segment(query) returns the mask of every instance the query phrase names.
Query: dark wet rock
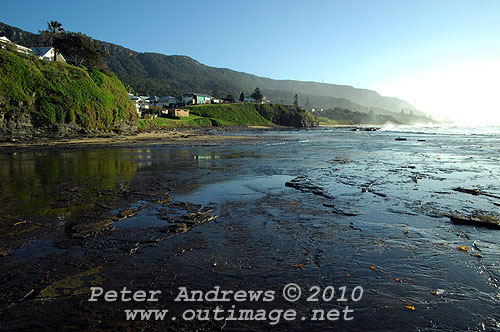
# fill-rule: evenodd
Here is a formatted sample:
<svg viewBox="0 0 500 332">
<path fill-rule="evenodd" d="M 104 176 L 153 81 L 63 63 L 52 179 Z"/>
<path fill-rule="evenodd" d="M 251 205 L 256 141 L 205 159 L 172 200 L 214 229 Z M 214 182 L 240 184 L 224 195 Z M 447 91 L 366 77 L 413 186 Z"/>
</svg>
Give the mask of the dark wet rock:
<svg viewBox="0 0 500 332">
<path fill-rule="evenodd" d="M 141 210 L 146 206 L 141 206 L 141 207 L 130 209 L 126 209 L 119 212 L 119 214 L 118 214 L 112 218 L 115 221 L 120 221 L 134 216 Z"/>
<path fill-rule="evenodd" d="M 343 157 L 335 157 L 334 159 L 327 161 L 331 163 L 344 164 L 346 164 L 350 161 L 347 158 Z"/>
<path fill-rule="evenodd" d="M 354 128 L 349 131 L 364 131 L 369 132 L 378 131 L 379 129 L 380 128 L 372 127 L 364 127 L 360 128 Z"/>
<path fill-rule="evenodd" d="M 350 228 L 355 230 L 362 231 L 362 229 L 358 227 L 354 226 L 353 222 L 350 222 L 349 227 Z"/>
<path fill-rule="evenodd" d="M 70 237 L 78 239 L 84 239 L 94 235 L 102 234 L 103 232 L 108 231 L 113 229 L 113 220 L 109 219 L 102 219 L 100 220 L 66 225 L 65 231 Z"/>
<path fill-rule="evenodd" d="M 296 189 L 302 192 L 309 192 L 315 195 L 318 195 L 330 199 L 334 197 L 330 195 L 326 193 L 325 194 L 324 188 L 320 186 L 314 184 L 304 176 L 299 176 L 284 184 L 286 185 L 284 186 Z"/>
<path fill-rule="evenodd" d="M 140 249 L 139 243 L 134 243 L 133 245 L 128 247 L 123 247 L 119 249 L 121 249 L 128 253 L 130 255 L 131 255 L 139 251 Z"/>
<path fill-rule="evenodd" d="M 197 212 L 195 213 L 190 213 L 182 216 L 182 222 L 189 225 L 191 224 L 198 225 L 196 224 L 201 224 L 212 220 L 216 218 L 217 218 L 217 216 L 206 213 L 201 212 Z"/>
<path fill-rule="evenodd" d="M 11 249 L 9 248 L 0 248 L 0 257 L 6 256 L 10 254 L 11 253 Z"/>
<path fill-rule="evenodd" d="M 181 233 L 185 233 L 188 229 L 188 228 L 187 224 L 179 222 L 180 223 L 174 223 L 176 224 L 167 227 L 164 231 L 174 233 L 180 234 Z"/>
<path fill-rule="evenodd" d="M 364 185 L 362 189 L 362 192 L 370 192 L 380 197 L 387 197 L 387 195 L 383 193 L 381 193 L 374 191 L 373 190 L 371 187 L 376 184 L 376 180 L 369 182 Z"/>
<path fill-rule="evenodd" d="M 72 296 L 90 293 L 90 287 L 95 286 L 100 286 L 104 278 L 98 273 L 102 270 L 102 266 L 98 266 L 88 270 L 70 275 L 61 280 L 54 282 L 41 290 L 36 296 L 37 299 L 45 301 L 66 296 Z M 30 295 L 34 292 L 30 292 Z"/>
<path fill-rule="evenodd" d="M 169 203 L 169 208 L 177 209 L 181 209 L 186 211 L 189 212 L 199 212 L 203 207 L 202 205 L 198 204 L 194 204 L 187 202 L 174 202 L 170 204 Z"/>
<path fill-rule="evenodd" d="M 407 138 L 398 137 L 394 139 L 397 141 L 407 141 Z"/>
<path fill-rule="evenodd" d="M 342 210 L 335 208 L 331 210 L 333 211 L 332 212 L 336 214 L 339 214 L 347 216 L 357 216 L 357 214 L 355 213 L 350 212 L 346 212 Z"/>
<path fill-rule="evenodd" d="M 468 189 L 459 187 L 451 189 L 454 191 L 465 193 L 478 196 L 478 195 L 482 195 L 494 198 L 500 199 L 500 196 L 495 195 L 487 193 L 484 192 L 478 189 Z"/>
<path fill-rule="evenodd" d="M 351 212 L 347 212 L 342 210 L 335 207 L 335 205 L 327 203 L 324 203 L 323 206 L 332 208 L 332 212 L 336 214 L 339 214 L 347 216 L 357 216 L 357 214 Z"/>
<path fill-rule="evenodd" d="M 482 192 L 478 189 L 467 189 L 458 187 L 456 188 L 451 189 L 458 192 L 460 192 L 465 193 L 473 195 L 480 195 L 481 193 Z"/>
<path fill-rule="evenodd" d="M 172 201 L 172 197 L 170 195 L 169 197 L 160 199 L 155 202 L 157 204 L 167 204 L 171 202 Z"/>
<path fill-rule="evenodd" d="M 449 217 L 452 222 L 456 224 L 470 225 L 490 228 L 495 229 L 500 229 L 500 221 L 497 216 L 489 215 L 477 214 L 469 217 L 457 214 L 451 214 Z"/>
</svg>

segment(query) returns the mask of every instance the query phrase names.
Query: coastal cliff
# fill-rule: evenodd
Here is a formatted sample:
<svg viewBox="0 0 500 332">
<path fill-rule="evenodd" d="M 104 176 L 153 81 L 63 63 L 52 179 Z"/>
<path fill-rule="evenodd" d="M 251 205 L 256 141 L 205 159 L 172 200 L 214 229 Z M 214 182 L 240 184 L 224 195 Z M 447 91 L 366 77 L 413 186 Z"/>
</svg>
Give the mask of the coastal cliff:
<svg viewBox="0 0 500 332">
<path fill-rule="evenodd" d="M 313 127 L 318 125 L 318 121 L 310 112 L 299 107 L 295 107 L 276 104 L 262 104 L 243 103 L 239 104 L 218 104 L 190 106 L 190 113 L 210 119 L 213 126 L 271 126 L 275 125 L 298 128 L 309 127 Z"/>
<path fill-rule="evenodd" d="M 122 82 L 111 73 L 104 73 L 94 68 L 89 69 L 39 59 L 35 56 L 31 56 L 0 50 L 0 138 L 4 139 L 21 137 L 25 138 L 34 137 L 63 137 L 87 134 L 96 135 L 114 132 L 125 133 L 135 132 L 137 128 L 137 113 L 127 94 Z"/>
</svg>

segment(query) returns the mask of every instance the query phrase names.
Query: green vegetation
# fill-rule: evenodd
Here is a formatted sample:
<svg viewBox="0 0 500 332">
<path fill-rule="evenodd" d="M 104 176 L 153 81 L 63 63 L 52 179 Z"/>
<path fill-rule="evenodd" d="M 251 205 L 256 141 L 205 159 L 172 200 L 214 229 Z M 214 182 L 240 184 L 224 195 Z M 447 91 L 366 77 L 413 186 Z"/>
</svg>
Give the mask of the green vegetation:
<svg viewBox="0 0 500 332">
<path fill-rule="evenodd" d="M 261 92 L 259 88 L 260 87 L 256 87 L 254 91 L 251 95 L 251 97 L 255 99 L 257 101 L 261 101 L 264 97 Z"/>
<path fill-rule="evenodd" d="M 4 117 L 28 116 L 33 126 L 37 128 L 43 127 L 51 131 L 57 131 L 63 125 L 71 125 L 77 130 L 83 130 L 87 132 L 105 132 L 115 129 L 135 126 L 137 122 L 137 113 L 121 81 L 113 74 L 101 72 L 95 68 L 87 69 L 73 66 L 62 63 L 40 60 L 34 56 L 25 56 L 0 49 L 0 113 Z"/>
<path fill-rule="evenodd" d="M 175 119 L 169 118 L 139 119 L 138 128 L 142 130 L 165 128 L 196 127 L 225 126 L 271 126 L 278 125 L 296 127 L 308 127 L 318 125 L 318 120 L 307 111 L 303 109 L 274 104 L 260 104 L 241 103 L 237 104 L 214 104 L 189 106 L 190 117 Z"/>
<path fill-rule="evenodd" d="M 287 106 L 278 104 L 257 104 L 253 105 L 256 109 L 258 113 L 275 124 L 284 126 L 297 127 L 312 127 L 318 125 L 318 120 L 308 111 L 302 108 L 298 107 Z"/>
<path fill-rule="evenodd" d="M 191 106 L 189 107 L 190 113 L 208 118 L 209 118 L 214 126 L 258 126 L 256 125 L 265 126 L 271 126 L 273 123 L 259 114 L 256 110 L 254 104 L 213 104 L 209 105 L 203 105 Z"/>
<path fill-rule="evenodd" d="M 401 124 L 401 122 L 388 115 L 383 115 L 375 114 L 371 112 L 367 114 L 366 113 L 354 112 L 346 109 L 337 108 L 333 109 L 329 109 L 315 112 L 314 113 L 318 118 L 321 125 L 357 125 L 361 124 L 378 125 L 383 125 L 389 122 L 395 124 Z"/>
<path fill-rule="evenodd" d="M 320 125 L 342 125 L 346 123 L 341 123 L 341 121 L 335 120 L 330 119 L 325 117 L 317 117 L 318 120 Z"/>
<path fill-rule="evenodd" d="M 190 117 L 182 117 L 179 119 L 162 118 L 146 119 L 139 119 L 138 124 L 138 129 L 145 131 L 153 129 L 170 128 L 179 128 L 202 127 L 208 127 L 212 126 L 212 122 L 210 119 L 199 116 L 193 115 L 188 116 Z"/>
<path fill-rule="evenodd" d="M 309 127 L 317 125 L 317 119 L 310 113 L 302 108 L 298 108 L 276 104 L 255 104 L 243 103 L 241 104 L 202 105 L 193 106 L 189 107 L 191 114 L 195 114 L 201 116 L 209 118 L 214 126 L 222 125 L 231 126 L 267 126 L 278 125 L 294 127 Z"/>
<path fill-rule="evenodd" d="M 65 56 L 67 63 L 77 66 L 82 65 L 86 67 L 96 67 L 102 69 L 106 68 L 103 58 L 106 54 L 106 52 L 102 51 L 98 42 L 85 34 L 72 32 L 62 32 L 54 35 L 52 44 L 54 48 Z"/>
</svg>

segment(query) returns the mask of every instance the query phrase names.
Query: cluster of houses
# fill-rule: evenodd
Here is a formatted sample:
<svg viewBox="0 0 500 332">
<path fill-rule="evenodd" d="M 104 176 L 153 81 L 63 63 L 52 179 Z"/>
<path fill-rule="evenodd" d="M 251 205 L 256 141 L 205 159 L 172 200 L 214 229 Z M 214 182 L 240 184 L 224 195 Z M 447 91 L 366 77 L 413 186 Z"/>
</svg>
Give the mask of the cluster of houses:
<svg viewBox="0 0 500 332">
<path fill-rule="evenodd" d="M 137 111 L 142 118 L 150 118 L 166 116 L 170 116 L 185 117 L 189 116 L 189 110 L 183 109 L 184 106 L 189 105 L 215 104 L 230 103 L 235 101 L 230 101 L 200 93 L 188 93 L 177 97 L 167 96 L 163 97 L 151 96 L 135 96 L 132 94 L 128 94 L 135 106 Z M 245 98 L 244 103 L 267 103 L 269 102 L 265 97 L 260 102 L 252 98 Z"/>
<path fill-rule="evenodd" d="M 41 59 L 50 61 L 54 61 L 54 56 L 56 56 L 56 60 L 60 62 L 66 62 L 66 61 L 63 55 L 59 53 L 56 53 L 53 47 L 34 47 L 30 48 L 11 42 L 8 38 L 4 36 L 0 36 L 0 48 L 6 50 L 10 50 L 25 54 L 38 56 Z"/>
</svg>

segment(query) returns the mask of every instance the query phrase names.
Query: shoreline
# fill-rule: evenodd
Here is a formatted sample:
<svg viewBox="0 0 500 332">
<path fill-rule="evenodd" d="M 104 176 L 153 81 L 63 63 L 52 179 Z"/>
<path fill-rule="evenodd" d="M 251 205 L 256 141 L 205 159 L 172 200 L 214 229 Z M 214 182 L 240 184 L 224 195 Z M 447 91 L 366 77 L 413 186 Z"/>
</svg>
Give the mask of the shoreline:
<svg viewBox="0 0 500 332">
<path fill-rule="evenodd" d="M 235 126 L 221 127 L 168 128 L 139 131 L 133 134 L 124 134 L 122 135 L 113 133 L 93 136 L 53 137 L 46 137 L 16 138 L 0 140 L 0 154 L 26 151 L 64 148 L 109 147 L 119 147 L 144 145 L 148 146 L 161 145 L 203 145 L 207 146 L 241 144 L 256 144 L 270 139 L 270 137 L 264 138 L 258 135 L 226 135 L 225 133 L 238 131 L 262 133 L 264 131 L 281 131 L 312 130 L 323 130 L 329 128 L 364 128 L 364 125 L 320 125 L 316 127 L 299 128 L 276 126 L 251 126 L 233 127 Z M 276 136 L 271 139 L 277 139 Z"/>
<path fill-rule="evenodd" d="M 194 129 L 168 129 L 139 132 L 135 134 L 123 135 L 115 134 L 99 136 L 91 136 L 51 138 L 20 138 L 9 140 L 0 141 L 0 153 L 11 153 L 17 150 L 45 149 L 71 147 L 129 146 L 146 145 L 216 145 L 236 143 L 253 143 L 257 141 L 261 141 L 262 137 L 252 136 L 224 135 L 219 133 L 236 130 L 235 128 L 213 129 L 198 128 Z M 238 128 L 239 130 L 252 131 L 272 130 L 275 128 L 261 127 L 253 128 Z"/>
</svg>

